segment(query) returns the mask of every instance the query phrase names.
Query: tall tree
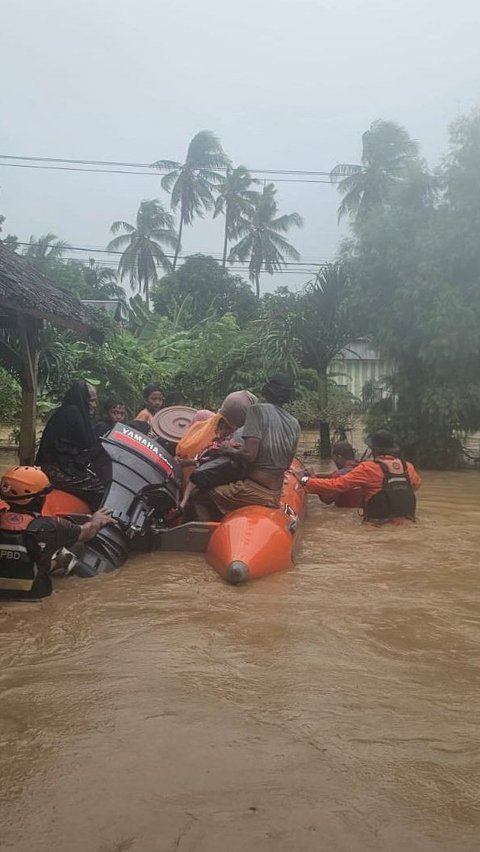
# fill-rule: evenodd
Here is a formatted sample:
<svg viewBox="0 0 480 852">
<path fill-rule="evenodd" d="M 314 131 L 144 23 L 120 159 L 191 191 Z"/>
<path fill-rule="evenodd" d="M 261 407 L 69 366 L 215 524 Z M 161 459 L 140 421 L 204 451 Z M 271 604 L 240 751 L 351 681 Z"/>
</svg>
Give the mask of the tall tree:
<svg viewBox="0 0 480 852">
<path fill-rule="evenodd" d="M 263 316 L 259 324 L 260 349 L 268 367 L 295 371 L 300 367 L 316 370 L 318 386 L 318 410 L 320 417 L 320 449 L 322 458 L 329 458 L 330 451 L 329 425 L 325 415 L 328 403 L 328 369 L 332 362 L 360 331 L 356 317 L 351 308 L 351 298 L 352 284 L 346 267 L 341 263 L 327 264 L 320 270 L 315 280 L 298 293 L 283 291 L 268 298 L 265 303 Z"/>
<path fill-rule="evenodd" d="M 174 220 L 171 214 L 166 211 L 158 199 L 141 201 L 136 218 L 136 226 L 122 220 L 112 223 L 111 233 L 117 234 L 121 231 L 125 232 L 110 241 L 107 248 L 113 251 L 123 250 L 118 267 L 118 272 L 121 278 L 127 278 L 132 288 L 142 290 L 149 308 L 150 286 L 158 281 L 157 268 L 159 266 L 168 273 L 173 267 L 164 251 L 164 247 L 172 249 L 177 245 L 177 235 L 174 229 Z"/>
<path fill-rule="evenodd" d="M 239 276 L 232 275 L 210 256 L 196 255 L 186 258 L 184 263 L 175 271 L 163 277 L 151 292 L 155 311 L 172 319 L 177 318 L 183 328 L 191 328 L 207 317 L 222 316 L 228 313 L 234 314 L 240 327 L 244 327 L 258 311 L 258 302 L 249 283 Z"/>
<path fill-rule="evenodd" d="M 260 297 L 260 275 L 263 269 L 269 274 L 273 274 L 285 265 L 285 257 L 298 261 L 300 257 L 299 253 L 283 235 L 293 226 L 302 227 L 303 221 L 298 213 L 278 215 L 278 205 L 275 197 L 277 192 L 273 183 L 265 184 L 262 192 L 252 193 L 253 201 L 252 208 L 243 215 L 236 226 L 237 234 L 243 238 L 232 248 L 228 261 L 238 260 L 242 262 L 249 261 L 249 279 L 255 283 L 257 297 Z"/>
<path fill-rule="evenodd" d="M 480 111 L 459 120 L 452 128 L 450 150 L 439 173 L 443 191 L 436 200 L 423 192 L 423 176 L 413 172 L 392 190 L 392 199 L 387 210 L 380 206 L 369 215 L 350 244 L 351 260 L 358 286 L 357 315 L 363 314 L 372 343 L 395 368 L 391 380 L 393 397 L 374 407 L 368 428 L 390 423 L 403 452 L 420 466 L 441 468 L 462 463 L 462 433 L 480 428 L 480 285 L 480 250 L 478 238 L 480 219 Z"/>
<path fill-rule="evenodd" d="M 191 141 L 188 148 L 185 163 L 168 160 L 159 160 L 152 164 L 152 168 L 168 170 L 161 180 L 162 188 L 171 194 L 171 206 L 174 211 L 180 210 L 178 236 L 176 244 L 173 268 L 175 270 L 181 245 L 183 226 L 191 224 L 196 216 L 202 217 L 205 211 L 212 209 L 214 202 L 213 192 L 223 179 L 216 169 L 226 169 L 229 163 L 218 138 L 212 132 L 204 130 L 196 134 Z"/>
<path fill-rule="evenodd" d="M 418 144 L 412 140 L 406 130 L 395 122 L 378 120 L 371 124 L 371 128 L 362 135 L 362 151 L 361 164 L 339 164 L 331 172 L 331 180 L 338 183 L 338 190 L 344 197 L 338 209 L 338 220 L 347 215 L 359 220 L 374 207 L 385 203 L 393 186 L 402 180 L 408 167 L 418 155 Z"/>
<path fill-rule="evenodd" d="M 245 166 L 239 166 L 235 168 L 228 167 L 225 177 L 217 187 L 218 195 L 215 201 L 214 218 L 223 214 L 225 218 L 223 251 L 222 260 L 222 267 L 226 266 L 228 246 L 228 242 L 236 239 L 239 235 L 239 228 L 242 218 L 250 216 L 255 195 L 250 189 L 251 185 L 259 182 L 252 178 Z"/>
<path fill-rule="evenodd" d="M 90 258 L 88 266 L 84 266 L 83 271 L 83 275 L 86 284 L 90 292 L 89 298 L 100 300 L 119 299 L 125 301 L 126 295 L 124 288 L 118 284 L 117 273 L 113 269 L 99 265 L 94 258 Z"/>
<path fill-rule="evenodd" d="M 50 232 L 38 238 L 31 236 L 27 247 L 24 252 L 25 257 L 42 272 L 46 273 L 57 264 L 62 261 L 66 250 L 70 247 L 67 241 L 61 240 L 54 234 Z"/>
</svg>

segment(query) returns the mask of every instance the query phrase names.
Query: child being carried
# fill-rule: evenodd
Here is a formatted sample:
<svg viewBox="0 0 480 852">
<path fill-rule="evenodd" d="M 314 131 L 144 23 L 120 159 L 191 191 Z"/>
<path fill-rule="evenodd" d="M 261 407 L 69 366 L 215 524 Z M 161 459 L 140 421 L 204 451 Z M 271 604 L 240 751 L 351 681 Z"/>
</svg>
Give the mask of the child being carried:
<svg viewBox="0 0 480 852">
<path fill-rule="evenodd" d="M 239 449 L 242 445 L 238 429 L 232 436 L 232 427 L 223 417 L 218 424 L 215 437 L 192 461 L 186 460 L 190 464 L 195 464 L 195 469 L 187 485 L 179 507 L 183 512 L 189 502 L 193 493 L 197 488 L 210 487 L 232 481 L 232 477 L 241 478 L 242 471 L 234 469 L 239 465 L 230 457 L 222 456 L 222 447 L 227 446 Z M 220 479 L 213 484 L 203 485 L 202 480 L 201 469 L 208 463 L 213 463 L 217 469 Z"/>
</svg>

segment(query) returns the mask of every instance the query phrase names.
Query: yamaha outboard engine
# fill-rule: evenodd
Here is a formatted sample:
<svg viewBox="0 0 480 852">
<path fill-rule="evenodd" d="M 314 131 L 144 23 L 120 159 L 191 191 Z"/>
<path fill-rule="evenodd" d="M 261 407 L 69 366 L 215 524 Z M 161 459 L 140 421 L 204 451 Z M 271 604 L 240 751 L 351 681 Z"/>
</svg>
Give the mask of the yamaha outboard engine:
<svg viewBox="0 0 480 852">
<path fill-rule="evenodd" d="M 117 423 L 100 441 L 108 458 L 112 469 L 101 505 L 108 507 L 117 523 L 105 526 L 90 543 L 72 548 L 77 559 L 72 572 L 78 576 L 89 577 L 115 570 L 127 559 L 130 539 L 143 535 L 152 525 L 163 526 L 166 513 L 173 508 L 177 507 L 181 492 L 182 474 L 180 465 L 166 450 L 155 441 L 123 423 Z"/>
</svg>

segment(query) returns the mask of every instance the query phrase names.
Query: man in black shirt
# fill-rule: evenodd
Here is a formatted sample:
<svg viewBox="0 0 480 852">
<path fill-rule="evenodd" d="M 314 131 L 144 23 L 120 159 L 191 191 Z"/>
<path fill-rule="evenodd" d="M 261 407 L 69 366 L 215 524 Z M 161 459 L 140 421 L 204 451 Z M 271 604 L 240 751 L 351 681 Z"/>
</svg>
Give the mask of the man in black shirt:
<svg viewBox="0 0 480 852">
<path fill-rule="evenodd" d="M 121 400 L 115 397 L 110 397 L 105 401 L 104 408 L 104 419 L 95 424 L 93 428 L 94 434 L 97 439 L 102 437 L 104 435 L 114 426 L 116 422 L 124 422 L 127 415 L 125 403 Z"/>
</svg>

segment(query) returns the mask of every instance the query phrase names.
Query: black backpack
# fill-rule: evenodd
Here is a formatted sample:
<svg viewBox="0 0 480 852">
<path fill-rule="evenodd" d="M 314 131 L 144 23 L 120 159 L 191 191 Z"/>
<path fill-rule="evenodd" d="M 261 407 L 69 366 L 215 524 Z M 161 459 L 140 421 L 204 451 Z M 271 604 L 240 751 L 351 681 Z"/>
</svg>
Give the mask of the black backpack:
<svg viewBox="0 0 480 852">
<path fill-rule="evenodd" d="M 384 474 L 382 490 L 375 494 L 367 503 L 364 508 L 364 520 L 388 520 L 396 518 L 404 518 L 415 521 L 416 499 L 410 480 L 406 463 L 401 459 L 397 459 L 403 469 L 397 473 L 392 473 L 387 464 L 379 459 L 372 460 L 380 466 Z"/>
<path fill-rule="evenodd" d="M 12 530 L 0 529 L 0 598 L 32 598 L 37 599 L 50 594 L 52 589 L 51 581 L 47 573 L 40 571 L 38 565 L 42 552 L 41 548 L 37 542 L 35 534 L 27 529 L 16 531 Z M 31 516 L 33 522 L 36 516 Z"/>
</svg>

